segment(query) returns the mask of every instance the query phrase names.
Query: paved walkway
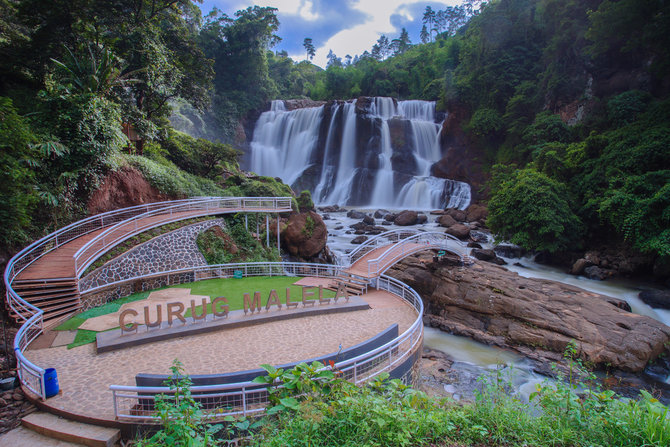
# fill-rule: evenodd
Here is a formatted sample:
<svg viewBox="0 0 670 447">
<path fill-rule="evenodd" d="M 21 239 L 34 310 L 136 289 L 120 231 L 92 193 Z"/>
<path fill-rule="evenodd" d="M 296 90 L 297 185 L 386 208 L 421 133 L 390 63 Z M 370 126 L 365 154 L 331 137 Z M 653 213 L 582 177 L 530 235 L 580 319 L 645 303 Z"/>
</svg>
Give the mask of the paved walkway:
<svg viewBox="0 0 670 447">
<path fill-rule="evenodd" d="M 81 444 L 72 443 L 56 439 L 39 434 L 22 426 L 20 426 L 0 436 L 0 446 L 5 447 L 81 447 Z"/>
<path fill-rule="evenodd" d="M 225 330 L 169 340 L 96 355 L 94 345 L 90 344 L 69 350 L 65 347 L 56 347 L 26 351 L 26 358 L 43 367 L 56 367 L 61 394 L 46 401 L 48 405 L 74 413 L 98 419 L 114 420 L 112 395 L 108 385 L 135 385 L 134 378 L 137 373 L 167 374 L 175 357 L 183 363 L 188 374 L 209 374 L 258 368 L 262 363 L 283 364 L 337 351 L 340 344 L 345 348 L 355 345 L 374 336 L 394 323 L 398 323 L 400 334 L 408 329 L 417 318 L 416 312 L 411 306 L 388 292 L 375 290 L 363 296 L 372 309 L 339 314 L 315 316 L 269 323 L 258 326 Z"/>
</svg>

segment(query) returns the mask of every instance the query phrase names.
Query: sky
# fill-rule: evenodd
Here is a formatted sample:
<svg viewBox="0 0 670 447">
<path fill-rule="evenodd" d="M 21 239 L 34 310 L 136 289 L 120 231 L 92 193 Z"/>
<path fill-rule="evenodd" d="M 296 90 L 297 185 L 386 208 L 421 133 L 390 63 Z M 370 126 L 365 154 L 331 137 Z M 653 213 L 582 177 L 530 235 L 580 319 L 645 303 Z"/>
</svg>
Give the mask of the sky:
<svg viewBox="0 0 670 447">
<path fill-rule="evenodd" d="M 263 7 L 268 6 L 277 8 L 280 27 L 277 33 L 283 40 L 272 50 L 279 51 L 286 50 L 294 60 L 299 61 L 307 57 L 302 43 L 306 37 L 312 38 L 316 51 L 313 63 L 322 67 L 326 65 L 327 55 L 331 49 L 339 57 L 343 59 L 348 54 L 354 56 L 370 50 L 383 33 L 391 40 L 399 35 L 402 27 L 406 28 L 413 44 L 420 42 L 419 33 L 422 26 L 422 13 L 429 4 L 435 11 L 459 4 L 461 0 L 418 1 L 412 0 L 204 0 L 199 6 L 205 16 L 215 6 L 233 18 L 235 11 L 256 5 Z"/>
</svg>

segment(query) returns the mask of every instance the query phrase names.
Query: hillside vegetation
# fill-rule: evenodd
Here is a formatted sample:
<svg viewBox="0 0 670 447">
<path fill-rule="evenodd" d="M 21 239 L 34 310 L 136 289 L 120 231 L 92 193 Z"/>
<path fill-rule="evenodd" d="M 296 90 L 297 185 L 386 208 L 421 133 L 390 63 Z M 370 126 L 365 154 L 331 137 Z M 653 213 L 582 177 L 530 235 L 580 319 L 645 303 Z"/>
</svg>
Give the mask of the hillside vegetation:
<svg viewBox="0 0 670 447">
<path fill-rule="evenodd" d="M 656 258 L 656 268 L 667 273 L 670 266 L 670 89 L 670 6 L 661 0 L 568 0 L 498 0 L 483 4 L 480 12 L 475 10 L 463 26 L 446 26 L 447 31 L 436 34 L 435 41 L 412 45 L 391 45 L 388 58 L 377 50 L 386 42 L 381 38 L 369 53 L 344 62 L 333 54 L 326 70 L 303 91 L 288 89 L 282 92 L 288 97 L 306 93 L 314 99 L 339 99 L 366 95 L 392 96 L 401 99 L 437 100 L 437 107 L 458 116 L 458 128 L 464 132 L 463 151 L 481 162 L 491 182 L 483 192 L 490 200 L 490 227 L 503 238 L 531 249 L 554 252 L 624 241 L 627 246 Z M 305 62 L 294 65 L 294 77 L 301 76 Z"/>
</svg>

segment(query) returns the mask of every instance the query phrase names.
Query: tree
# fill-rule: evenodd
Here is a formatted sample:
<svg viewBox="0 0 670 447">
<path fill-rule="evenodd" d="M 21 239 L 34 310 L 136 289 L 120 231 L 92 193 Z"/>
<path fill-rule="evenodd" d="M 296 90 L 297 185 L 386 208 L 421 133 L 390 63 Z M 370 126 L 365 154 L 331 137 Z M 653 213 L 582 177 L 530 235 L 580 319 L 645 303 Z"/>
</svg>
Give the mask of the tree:
<svg viewBox="0 0 670 447">
<path fill-rule="evenodd" d="M 373 48 L 373 55 L 376 55 L 378 60 L 382 60 L 386 59 L 391 52 L 392 51 L 391 46 L 389 40 L 386 36 L 382 34 Z"/>
<path fill-rule="evenodd" d="M 337 67 L 341 67 L 342 63 L 341 58 L 337 57 L 337 55 L 331 49 L 328 54 L 327 57 L 328 61 L 327 64 L 327 68 L 331 67 L 332 66 Z"/>
<path fill-rule="evenodd" d="M 499 183 L 495 187 L 489 203 L 489 214 L 487 222 L 493 232 L 499 237 L 530 250 L 554 252 L 563 251 L 574 248 L 579 244 L 582 231 L 582 223 L 570 207 L 569 193 L 564 185 L 533 169 L 522 169 L 498 178 Z"/>
<path fill-rule="evenodd" d="M 420 32 L 420 39 L 423 44 L 428 43 L 430 36 L 427 29 L 426 25 L 424 24 Z"/>
<path fill-rule="evenodd" d="M 428 26 L 428 30 L 430 30 L 429 34 L 429 38 L 432 43 L 432 35 L 433 25 L 435 21 L 436 17 L 436 13 L 435 12 L 432 8 L 431 6 L 427 6 L 424 12 L 422 21 L 424 25 L 425 28 L 426 24 Z"/>
<path fill-rule="evenodd" d="M 395 55 L 401 54 L 411 47 L 411 43 L 409 35 L 406 28 L 402 27 L 400 35 L 397 39 L 395 39 L 391 42 L 391 46 L 393 50 Z"/>
<path fill-rule="evenodd" d="M 306 51 L 307 57 L 311 61 L 315 55 L 315 48 L 313 44 L 313 42 L 311 38 L 305 38 L 303 42 L 303 47 L 304 47 Z"/>
</svg>

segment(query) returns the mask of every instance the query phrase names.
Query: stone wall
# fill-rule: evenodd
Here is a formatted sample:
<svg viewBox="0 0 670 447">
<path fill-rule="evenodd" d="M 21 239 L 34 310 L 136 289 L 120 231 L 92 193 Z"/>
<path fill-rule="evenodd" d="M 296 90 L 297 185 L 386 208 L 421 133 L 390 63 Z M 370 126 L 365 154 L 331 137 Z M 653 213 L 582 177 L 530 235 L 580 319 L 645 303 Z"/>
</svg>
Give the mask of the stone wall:
<svg viewBox="0 0 670 447">
<path fill-rule="evenodd" d="M 206 261 L 197 247 L 196 240 L 199 233 L 216 225 L 224 226 L 224 219 L 215 219 L 189 225 L 157 237 L 134 248 L 98 268 L 80 280 L 79 284 L 82 291 L 135 277 L 151 275 L 156 273 L 198 266 L 207 265 Z"/>
<path fill-rule="evenodd" d="M 170 285 L 189 283 L 195 281 L 195 276 L 193 272 L 184 272 L 179 274 L 159 275 L 154 277 L 142 278 L 130 283 L 108 286 L 91 293 L 82 293 L 80 298 L 82 306 L 82 311 L 97 307 L 134 293 L 146 291 Z"/>
</svg>

